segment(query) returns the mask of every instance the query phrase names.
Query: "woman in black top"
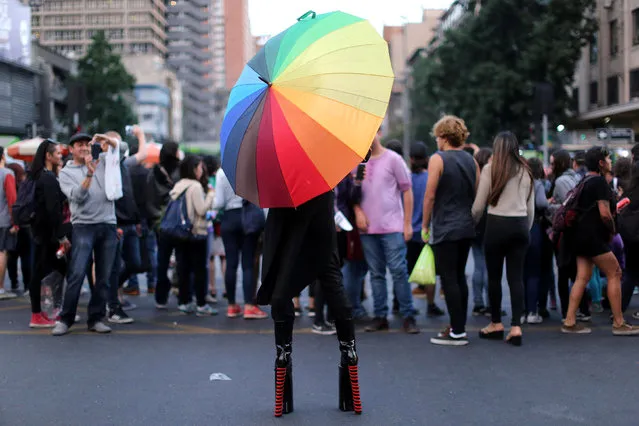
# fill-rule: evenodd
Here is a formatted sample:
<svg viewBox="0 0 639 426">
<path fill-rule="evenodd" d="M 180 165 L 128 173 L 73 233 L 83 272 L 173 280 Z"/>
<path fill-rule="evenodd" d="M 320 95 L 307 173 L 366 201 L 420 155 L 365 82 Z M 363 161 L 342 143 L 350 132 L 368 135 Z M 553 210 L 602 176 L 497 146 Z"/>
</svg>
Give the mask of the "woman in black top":
<svg viewBox="0 0 639 426">
<path fill-rule="evenodd" d="M 639 236 L 626 236 L 620 231 L 623 241 L 625 260 L 625 267 L 622 284 L 622 311 L 625 312 L 629 305 L 635 288 L 639 283 Z M 621 223 L 621 215 L 628 215 L 628 220 L 635 221 L 639 211 L 639 162 L 633 164 L 633 167 L 630 176 L 624 181 L 623 192 L 623 196 L 630 200 L 630 204 L 623 208 L 622 213 L 620 213 L 619 223 Z M 635 312 L 632 317 L 639 320 L 639 312 Z"/>
<path fill-rule="evenodd" d="M 38 148 L 28 178 L 35 181 L 35 218 L 32 227 L 33 238 L 35 245 L 34 273 L 32 274 L 30 286 L 30 294 L 32 313 L 30 328 L 52 328 L 56 322 L 41 311 L 41 281 L 48 275 L 55 270 L 63 276 L 67 274 L 65 261 L 57 258 L 56 253 L 61 245 L 69 252 L 70 244 L 64 234 L 63 217 L 63 206 L 64 196 L 61 191 L 57 178 L 57 172 L 62 160 L 59 144 L 45 139 Z"/>
<path fill-rule="evenodd" d="M 621 305 L 621 268 L 609 245 L 612 238 L 616 232 L 615 227 L 616 199 L 604 176 L 611 170 L 611 160 L 607 149 L 600 147 L 592 147 L 586 154 L 586 165 L 588 172 L 581 185 L 583 185 L 577 204 L 578 217 L 575 226 L 566 235 L 577 258 L 577 272 L 576 279 L 571 291 L 567 315 L 562 328 L 563 333 L 584 334 L 592 331 L 576 322 L 576 313 L 588 282 L 592 276 L 593 266 L 596 265 L 608 278 L 607 293 L 614 319 L 612 331 L 614 335 L 639 335 L 639 327 L 631 326 L 624 321 Z"/>
</svg>

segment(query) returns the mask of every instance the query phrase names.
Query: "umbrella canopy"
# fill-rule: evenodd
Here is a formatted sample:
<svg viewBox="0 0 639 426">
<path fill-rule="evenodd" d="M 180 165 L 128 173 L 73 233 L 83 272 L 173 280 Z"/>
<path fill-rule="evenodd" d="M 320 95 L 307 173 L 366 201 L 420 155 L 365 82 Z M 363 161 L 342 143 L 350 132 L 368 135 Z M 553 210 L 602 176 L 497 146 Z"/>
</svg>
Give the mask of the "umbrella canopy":
<svg viewBox="0 0 639 426">
<path fill-rule="evenodd" d="M 14 143 L 8 146 L 6 151 L 8 155 L 14 159 L 22 160 L 28 162 L 34 161 L 33 160 L 39 145 L 45 140 L 39 137 L 36 138 L 24 140 Z M 68 153 L 68 147 L 65 145 L 60 145 L 62 150 L 62 154 L 65 155 Z"/>
<path fill-rule="evenodd" d="M 152 164 L 159 164 L 160 160 L 160 153 L 163 145 L 159 143 L 153 142 L 147 142 L 146 146 L 147 152 L 147 156 L 143 163 Z M 181 149 L 178 152 L 178 157 L 183 160 L 184 157 L 184 153 Z"/>
<path fill-rule="evenodd" d="M 333 188 L 365 157 L 385 115 L 394 78 L 391 66 L 387 43 L 366 20 L 339 11 L 316 16 L 314 12 L 308 12 L 296 24 L 270 40 L 246 66 L 230 94 L 221 133 L 222 167 L 237 195 L 263 207 L 295 207 Z"/>
</svg>

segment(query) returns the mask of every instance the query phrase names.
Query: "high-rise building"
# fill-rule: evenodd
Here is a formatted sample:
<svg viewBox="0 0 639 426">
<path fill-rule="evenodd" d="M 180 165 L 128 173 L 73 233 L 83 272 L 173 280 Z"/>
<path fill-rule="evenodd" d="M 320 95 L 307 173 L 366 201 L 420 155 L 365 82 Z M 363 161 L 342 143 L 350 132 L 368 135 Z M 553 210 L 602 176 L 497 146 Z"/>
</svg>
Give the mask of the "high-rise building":
<svg viewBox="0 0 639 426">
<path fill-rule="evenodd" d="M 165 13 L 164 0 L 45 0 L 41 6 L 32 10 L 32 32 L 43 46 L 52 48 L 60 53 L 80 59 L 85 53 L 93 35 L 100 30 L 104 30 L 115 51 L 122 54 L 132 54 L 145 53 L 161 55 L 166 54 Z"/>
<path fill-rule="evenodd" d="M 212 50 L 213 34 L 213 0 L 170 0 L 167 6 L 168 36 L 168 63 L 175 71 L 182 84 L 183 118 L 183 132 L 185 141 L 203 141 L 216 139 L 218 133 L 212 124 L 215 99 L 213 80 L 213 54 Z"/>
<path fill-rule="evenodd" d="M 639 0 L 598 0 L 595 15 L 599 24 L 599 29 L 592 44 L 583 48 L 581 60 L 576 71 L 573 95 L 576 100 L 575 108 L 577 112 L 575 125 L 585 129 L 592 129 L 605 127 L 634 129 L 635 134 L 639 134 Z M 597 142 L 596 134 L 592 131 L 592 135 L 582 132 L 587 138 Z M 627 143 L 633 143 L 632 137 L 628 137 Z"/>
</svg>

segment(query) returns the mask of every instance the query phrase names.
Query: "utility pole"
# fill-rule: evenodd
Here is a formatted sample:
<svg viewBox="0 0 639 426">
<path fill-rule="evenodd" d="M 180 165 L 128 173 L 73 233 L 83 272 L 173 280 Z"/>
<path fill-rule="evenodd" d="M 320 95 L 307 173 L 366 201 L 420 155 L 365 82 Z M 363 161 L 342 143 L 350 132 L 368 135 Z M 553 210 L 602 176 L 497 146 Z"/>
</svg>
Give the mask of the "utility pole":
<svg viewBox="0 0 639 426">
<path fill-rule="evenodd" d="M 545 112 L 542 117 L 542 141 L 543 163 L 545 167 L 549 167 L 549 159 L 548 136 L 548 116 Z"/>
<path fill-rule="evenodd" d="M 403 128 L 403 145 L 404 157 L 406 161 L 409 161 L 410 154 L 411 136 L 410 102 L 409 83 L 409 69 L 408 46 L 408 23 L 406 17 L 402 17 L 404 21 L 403 26 L 403 50 L 402 54 L 404 59 L 403 82 L 402 104 Z"/>
</svg>

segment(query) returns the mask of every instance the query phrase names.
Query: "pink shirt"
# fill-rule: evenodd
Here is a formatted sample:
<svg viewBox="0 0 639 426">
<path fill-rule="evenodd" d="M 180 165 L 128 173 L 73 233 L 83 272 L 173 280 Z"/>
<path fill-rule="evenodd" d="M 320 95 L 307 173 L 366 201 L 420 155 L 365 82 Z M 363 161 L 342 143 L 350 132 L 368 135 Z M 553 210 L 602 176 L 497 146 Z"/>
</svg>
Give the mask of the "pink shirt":
<svg viewBox="0 0 639 426">
<path fill-rule="evenodd" d="M 404 228 L 403 192 L 410 190 L 412 185 L 410 173 L 402 157 L 387 148 L 379 157 L 370 159 L 366 166 L 366 177 L 362 184 L 362 201 L 360 206 L 368 219 L 369 225 L 367 234 L 379 234 L 402 233 Z"/>
</svg>

